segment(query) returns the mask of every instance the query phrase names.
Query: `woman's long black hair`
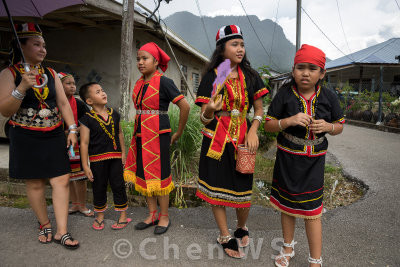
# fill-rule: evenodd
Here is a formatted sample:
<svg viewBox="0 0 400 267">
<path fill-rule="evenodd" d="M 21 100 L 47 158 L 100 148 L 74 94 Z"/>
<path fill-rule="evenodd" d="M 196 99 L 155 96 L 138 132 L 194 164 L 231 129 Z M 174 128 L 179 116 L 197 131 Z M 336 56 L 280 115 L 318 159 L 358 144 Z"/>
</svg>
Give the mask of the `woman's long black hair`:
<svg viewBox="0 0 400 267">
<path fill-rule="evenodd" d="M 211 71 L 218 67 L 220 63 L 222 63 L 225 59 L 223 56 L 225 50 L 226 42 L 223 43 L 218 45 L 217 45 L 211 57 L 209 64 L 206 66 L 202 75 L 204 78 L 204 75 L 210 71 Z M 239 65 L 243 72 L 247 74 L 251 84 L 252 83 L 256 80 L 255 79 L 256 75 L 260 75 L 251 67 L 249 60 L 247 58 L 247 53 L 245 53 L 243 58 L 241 62 Z"/>
<path fill-rule="evenodd" d="M 10 47 L 9 60 L 9 64 L 12 65 L 16 64 L 21 61 L 22 61 L 22 54 L 19 47 L 16 39 L 14 39 L 10 41 Z M 20 38 L 20 43 L 21 45 L 25 45 L 28 39 L 29 38 Z"/>
</svg>

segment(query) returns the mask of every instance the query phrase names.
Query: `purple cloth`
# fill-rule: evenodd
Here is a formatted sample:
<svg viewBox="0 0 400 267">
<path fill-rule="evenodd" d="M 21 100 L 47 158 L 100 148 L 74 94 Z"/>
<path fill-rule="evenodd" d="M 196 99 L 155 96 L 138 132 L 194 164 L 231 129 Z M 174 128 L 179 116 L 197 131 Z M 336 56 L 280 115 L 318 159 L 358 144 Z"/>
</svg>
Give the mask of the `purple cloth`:
<svg viewBox="0 0 400 267">
<path fill-rule="evenodd" d="M 6 0 L 6 3 L 10 12 L 11 16 L 24 16 L 37 17 L 41 17 L 55 10 L 63 8 L 69 6 L 81 4 L 85 4 L 84 0 Z M 0 1 L 0 17 L 8 17 L 2 1 Z"/>
</svg>

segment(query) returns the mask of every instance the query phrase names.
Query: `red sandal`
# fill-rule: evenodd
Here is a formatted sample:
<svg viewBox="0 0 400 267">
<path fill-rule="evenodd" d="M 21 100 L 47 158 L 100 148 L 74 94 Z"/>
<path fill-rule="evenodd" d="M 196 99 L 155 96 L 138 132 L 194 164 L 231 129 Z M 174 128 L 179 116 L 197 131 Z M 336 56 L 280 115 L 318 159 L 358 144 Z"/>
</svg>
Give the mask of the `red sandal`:
<svg viewBox="0 0 400 267">
<path fill-rule="evenodd" d="M 116 225 L 112 225 L 111 228 L 114 230 L 120 230 L 126 227 L 128 224 L 128 222 L 129 224 L 132 220 L 129 218 L 128 217 L 126 222 L 119 222 L 119 220 L 118 220 Z"/>
</svg>

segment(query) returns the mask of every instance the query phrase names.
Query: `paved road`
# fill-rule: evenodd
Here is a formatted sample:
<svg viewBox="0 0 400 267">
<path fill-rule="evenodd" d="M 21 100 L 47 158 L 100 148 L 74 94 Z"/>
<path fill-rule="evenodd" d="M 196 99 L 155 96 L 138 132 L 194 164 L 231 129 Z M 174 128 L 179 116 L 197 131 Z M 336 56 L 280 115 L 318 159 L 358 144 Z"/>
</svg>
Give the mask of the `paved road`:
<svg viewBox="0 0 400 267">
<path fill-rule="evenodd" d="M 253 245 L 246 260 L 236 260 L 225 257 L 219 258 L 219 250 L 214 248 L 218 232 L 210 210 L 204 207 L 180 210 L 175 208 L 171 209 L 172 227 L 166 235 L 159 237 L 154 236 L 151 229 L 135 231 L 132 224 L 122 231 L 114 231 L 109 228 L 116 216 L 115 212 L 109 211 L 106 215 L 106 229 L 100 233 L 90 229 L 92 219 L 77 215 L 70 216 L 69 224 L 71 233 L 81 241 L 81 248 L 76 251 L 69 251 L 56 244 L 42 245 L 35 240 L 37 233 L 35 219 L 31 211 L 4 207 L 0 207 L 0 266 L 52 266 L 56 265 L 65 266 L 143 266 L 148 264 L 162 266 L 230 266 L 273 266 L 271 256 L 277 253 L 276 244 L 281 236 L 280 229 L 279 214 L 271 209 L 260 207 L 252 207 L 248 224 L 253 240 Z M 370 189 L 364 198 L 347 207 L 328 212 L 323 216 L 324 246 L 323 250 L 324 266 L 400 266 L 399 233 L 399 211 L 400 135 L 346 125 L 344 133 L 336 137 L 329 137 L 330 151 L 343 166 L 346 173 L 363 181 Z M 296 230 L 296 255 L 289 266 L 307 266 L 308 249 L 303 222 L 299 219 Z M 130 208 L 129 212 L 135 223 L 145 216 L 146 208 Z M 229 226 L 233 228 L 236 224 L 233 211 L 229 210 Z M 50 215 L 54 222 L 54 213 Z"/>
</svg>

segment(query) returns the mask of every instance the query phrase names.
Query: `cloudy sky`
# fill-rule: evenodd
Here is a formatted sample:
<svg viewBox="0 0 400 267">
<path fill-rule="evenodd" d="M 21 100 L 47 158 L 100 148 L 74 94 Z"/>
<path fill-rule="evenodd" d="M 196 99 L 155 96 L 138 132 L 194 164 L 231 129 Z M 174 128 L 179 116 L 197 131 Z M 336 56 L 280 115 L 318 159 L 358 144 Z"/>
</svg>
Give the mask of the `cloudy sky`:
<svg viewBox="0 0 400 267">
<path fill-rule="evenodd" d="M 337 47 L 342 51 L 347 54 L 387 40 L 394 37 L 400 37 L 400 0 L 302 0 L 302 6 L 314 21 Z M 248 15 L 257 15 L 260 20 L 269 19 L 275 21 L 277 9 L 279 3 L 277 22 L 283 29 L 287 38 L 294 44 L 296 39 L 296 0 L 241 0 Z M 302 43 L 312 44 L 321 48 L 330 59 L 335 59 L 344 55 L 330 43 L 311 21 L 303 11 L 302 13 Z M 203 16 L 234 15 L 245 15 L 239 0 L 198 0 L 200 7 Z M 160 12 L 162 19 L 178 11 L 188 11 L 194 14 L 199 15 L 195 0 L 171 0 L 168 5 L 165 1 L 161 1 Z M 155 8 L 154 0 L 139 0 L 140 3 L 152 10 Z M 339 13 L 342 19 L 343 30 L 341 26 Z M 224 25 L 216 25 L 216 32 L 218 27 Z M 256 34 L 262 35 L 264 33 L 260 32 Z"/>
</svg>

